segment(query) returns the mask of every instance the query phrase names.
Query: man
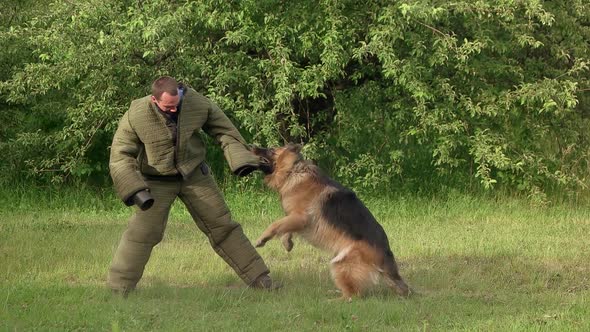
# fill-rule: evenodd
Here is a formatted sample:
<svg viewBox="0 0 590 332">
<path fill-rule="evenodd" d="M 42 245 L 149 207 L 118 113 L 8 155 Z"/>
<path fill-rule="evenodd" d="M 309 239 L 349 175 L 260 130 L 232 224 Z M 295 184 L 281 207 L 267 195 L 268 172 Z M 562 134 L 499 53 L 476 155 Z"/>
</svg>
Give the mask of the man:
<svg viewBox="0 0 590 332">
<path fill-rule="evenodd" d="M 244 176 L 261 167 L 260 159 L 248 150 L 242 136 L 220 109 L 208 99 L 192 89 L 180 84 L 173 77 L 163 76 L 153 82 L 151 95 L 132 101 L 130 108 L 122 117 L 112 142 L 109 167 L 117 194 L 127 206 L 136 205 L 136 209 L 120 241 L 109 270 L 108 285 L 114 291 L 126 295 L 135 288 L 141 277 L 153 247 L 162 240 L 171 206 L 176 197 L 181 198 L 200 230 L 206 234 L 215 252 L 229 264 L 245 283 L 254 288 L 273 289 L 279 287 L 269 276 L 269 270 L 244 234 L 240 225 L 232 220 L 227 206 L 205 162 L 205 147 L 199 133 L 201 129 L 220 143 L 232 171 L 235 175 Z"/>
</svg>

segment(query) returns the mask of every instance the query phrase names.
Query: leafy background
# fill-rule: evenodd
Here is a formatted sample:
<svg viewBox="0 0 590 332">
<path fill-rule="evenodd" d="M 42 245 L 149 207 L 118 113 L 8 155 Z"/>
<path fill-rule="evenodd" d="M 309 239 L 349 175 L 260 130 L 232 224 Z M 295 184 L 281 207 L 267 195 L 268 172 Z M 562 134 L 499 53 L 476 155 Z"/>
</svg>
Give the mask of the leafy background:
<svg viewBox="0 0 590 332">
<path fill-rule="evenodd" d="M 88 0 L 25 1 L 7 0 L 0 18 L 0 184 L 22 181 L 52 185 L 86 183 L 108 185 L 108 148 L 118 121 L 132 100 L 148 94 L 150 83 L 159 75 L 172 75 L 212 98 L 232 118 L 250 142 L 264 146 L 295 142 L 305 143 L 304 153 L 341 181 L 359 191 L 436 190 L 454 189 L 474 191 L 503 189 L 543 201 L 553 194 L 574 198 L 588 190 L 590 140 L 590 5 L 586 0 L 560 1 L 520 0 L 473 1 L 312 1 L 246 0 L 242 1 Z M 230 179 L 218 148 L 210 145 L 210 162 L 221 180 L 249 185 L 257 179 Z"/>
</svg>

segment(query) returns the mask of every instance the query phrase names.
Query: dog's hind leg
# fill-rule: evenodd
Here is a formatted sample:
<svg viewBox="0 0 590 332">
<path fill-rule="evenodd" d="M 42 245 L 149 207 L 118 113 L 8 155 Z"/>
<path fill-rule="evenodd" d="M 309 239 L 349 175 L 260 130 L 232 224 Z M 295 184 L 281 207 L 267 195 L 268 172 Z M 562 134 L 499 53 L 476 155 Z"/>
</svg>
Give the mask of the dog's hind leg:
<svg viewBox="0 0 590 332">
<path fill-rule="evenodd" d="M 341 299 L 344 300 L 351 301 L 353 297 L 358 297 L 362 295 L 364 289 L 371 282 L 371 273 L 374 269 L 363 261 L 361 253 L 355 248 L 347 247 L 335 256 L 331 261 L 331 273 L 335 284 L 342 293 Z"/>
<path fill-rule="evenodd" d="M 406 297 L 410 295 L 411 291 L 407 284 L 405 282 L 400 275 L 395 259 L 392 253 L 390 251 L 384 255 L 382 268 L 384 276 L 385 281 L 389 287 L 401 296 Z"/>
<path fill-rule="evenodd" d="M 348 301 L 351 301 L 353 296 L 360 296 L 361 290 L 351 274 L 349 270 L 349 267 L 342 263 L 335 263 L 337 264 L 332 264 L 331 271 L 334 282 L 337 288 L 341 291 L 341 295 L 340 299 Z"/>
</svg>

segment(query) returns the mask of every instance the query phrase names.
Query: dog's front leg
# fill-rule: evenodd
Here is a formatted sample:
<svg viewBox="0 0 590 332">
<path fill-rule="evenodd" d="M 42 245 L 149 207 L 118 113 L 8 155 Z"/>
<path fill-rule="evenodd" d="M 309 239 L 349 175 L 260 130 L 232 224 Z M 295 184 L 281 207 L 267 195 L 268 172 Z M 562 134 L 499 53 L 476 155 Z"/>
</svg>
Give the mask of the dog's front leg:
<svg viewBox="0 0 590 332">
<path fill-rule="evenodd" d="M 281 241 L 283 245 L 287 252 L 290 252 L 292 249 L 294 245 L 293 240 L 292 241 L 293 234 L 291 233 L 286 233 L 281 237 Z"/>
<path fill-rule="evenodd" d="M 297 232 L 303 230 L 306 224 L 306 220 L 303 216 L 297 215 L 288 215 L 274 222 L 270 225 L 267 228 L 262 234 L 255 242 L 255 247 L 260 247 L 264 246 L 266 242 L 276 236 L 280 236 L 287 233 Z"/>
</svg>

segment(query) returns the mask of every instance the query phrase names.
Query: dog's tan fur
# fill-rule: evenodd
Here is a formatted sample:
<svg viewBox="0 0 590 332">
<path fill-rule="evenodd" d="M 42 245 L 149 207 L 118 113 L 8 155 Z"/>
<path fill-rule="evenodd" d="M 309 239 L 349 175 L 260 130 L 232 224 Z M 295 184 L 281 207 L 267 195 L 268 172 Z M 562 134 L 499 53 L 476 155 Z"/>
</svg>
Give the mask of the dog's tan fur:
<svg viewBox="0 0 590 332">
<path fill-rule="evenodd" d="M 384 276 L 387 284 L 399 294 L 406 297 L 409 293 L 409 289 L 398 273 L 397 266 L 388 245 L 378 247 L 363 238 L 357 238 L 336 224 L 338 220 L 328 221 L 325 213 L 327 198 L 335 192 L 344 189 L 332 180 L 321 174 L 318 168 L 310 162 L 303 160 L 298 147 L 291 145 L 271 150 L 254 148 L 254 153 L 268 159 L 274 169 L 265 176 L 265 183 L 279 193 L 285 216 L 269 225 L 254 244 L 259 248 L 274 237 L 280 237 L 285 248 L 289 251 L 293 248 L 292 233 L 300 235 L 314 246 L 331 252 L 334 256 L 331 262 L 331 273 L 336 286 L 341 290 L 343 299 L 349 300 L 354 296 L 360 296 L 365 288 L 378 280 L 380 275 Z M 360 223 L 371 222 L 366 220 L 359 220 Z"/>
</svg>

